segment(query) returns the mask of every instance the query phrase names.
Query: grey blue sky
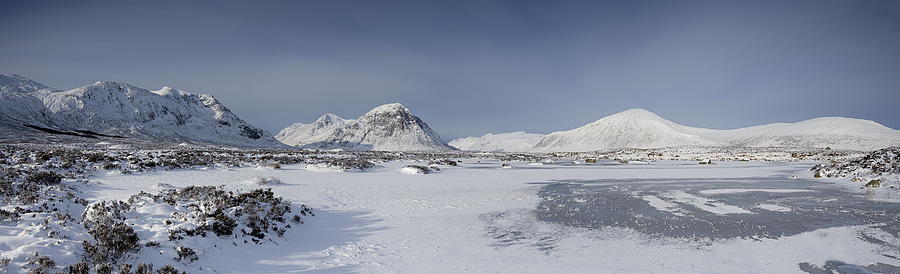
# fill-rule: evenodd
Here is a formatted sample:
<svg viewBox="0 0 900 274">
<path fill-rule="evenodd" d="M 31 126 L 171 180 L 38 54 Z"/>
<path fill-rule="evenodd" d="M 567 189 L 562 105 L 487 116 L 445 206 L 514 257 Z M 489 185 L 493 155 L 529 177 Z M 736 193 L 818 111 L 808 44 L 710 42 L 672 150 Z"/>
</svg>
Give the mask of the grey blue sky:
<svg viewBox="0 0 900 274">
<path fill-rule="evenodd" d="M 522 130 L 541 133 L 574 128 L 627 108 L 643 107 L 673 121 L 691 126 L 725 129 L 775 122 L 792 122 L 822 116 L 842 116 L 874 120 L 895 129 L 900 125 L 900 1 L 486 1 L 0 1 L 0 72 L 20 74 L 56 88 L 69 89 L 100 80 L 122 81 L 153 90 L 165 85 L 213 95 L 246 120 L 273 132 L 296 121 L 312 121 L 326 111 L 351 119 L 382 103 L 401 102 L 421 117 L 447 141 L 456 137 Z"/>
</svg>

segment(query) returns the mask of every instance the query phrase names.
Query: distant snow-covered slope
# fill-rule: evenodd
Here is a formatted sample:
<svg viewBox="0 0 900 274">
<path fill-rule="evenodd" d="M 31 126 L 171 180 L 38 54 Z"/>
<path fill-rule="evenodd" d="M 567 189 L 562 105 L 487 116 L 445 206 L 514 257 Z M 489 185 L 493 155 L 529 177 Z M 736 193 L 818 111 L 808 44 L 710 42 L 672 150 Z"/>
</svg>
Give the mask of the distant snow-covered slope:
<svg viewBox="0 0 900 274">
<path fill-rule="evenodd" d="M 543 134 L 537 134 L 527 133 L 523 131 L 515 132 L 495 134 L 489 133 L 479 137 L 468 137 L 455 139 L 449 142 L 449 145 L 464 151 L 484 151 L 507 152 L 526 152 L 531 150 L 536 144 L 540 142 L 545 135 Z"/>
<path fill-rule="evenodd" d="M 104 81 L 66 91 L 55 91 L 39 84 L 15 84 L 8 86 L 10 91 L 0 91 L 0 108 L 2 112 L 0 122 L 9 128 L 39 127 L 47 131 L 79 132 L 169 142 L 189 142 L 252 147 L 277 147 L 284 146 L 268 133 L 245 122 L 210 95 L 191 93 L 166 87 L 158 91 L 150 91 L 126 84 Z"/>
<path fill-rule="evenodd" d="M 827 147 L 839 149 L 864 150 L 874 150 L 892 146 L 900 145 L 900 131 L 889 128 L 873 121 L 860 119 L 837 117 L 822 117 L 794 123 L 778 123 L 731 130 L 717 131 L 712 135 L 720 138 L 724 137 L 733 145 L 739 146 L 762 147 Z"/>
<path fill-rule="evenodd" d="M 14 74 L 0 74 L 0 92 L 24 92 L 47 91 L 57 91 L 54 89 L 46 86 L 42 84 L 18 75 Z"/>
<path fill-rule="evenodd" d="M 534 147 L 534 151 L 542 152 L 565 151 L 587 151 L 622 148 L 653 148 L 692 145 L 719 145 L 723 143 L 702 136 L 710 130 L 682 126 L 664 119 L 649 111 L 642 109 L 631 109 L 623 112 L 608 116 L 584 126 L 571 130 L 551 133 L 546 136 Z"/>
<path fill-rule="evenodd" d="M 703 146 L 788 147 L 810 147 L 861 150 L 873 150 L 900 144 L 900 131 L 891 129 L 872 121 L 857 119 L 833 117 L 819 118 L 793 123 L 778 123 L 731 130 L 718 130 L 686 127 L 664 119 L 649 111 L 641 109 L 633 109 L 608 116 L 597 121 L 572 130 L 551 133 L 544 137 L 532 150 L 537 152 L 580 151 L 589 151 L 626 148 L 657 148 L 694 145 Z"/>
<path fill-rule="evenodd" d="M 283 130 L 279 136 L 280 140 L 288 140 L 287 144 L 310 149 L 376 150 L 387 151 L 411 151 L 448 150 L 452 149 L 441 140 L 440 136 L 418 117 L 412 114 L 410 110 L 398 103 L 393 103 L 376 107 L 367 113 L 354 120 L 333 119 L 337 116 L 326 118 L 336 120 L 336 123 L 327 125 L 318 121 L 310 125 L 296 124 Z M 319 128 L 314 135 L 309 135 L 313 128 Z"/>
<path fill-rule="evenodd" d="M 274 138 L 288 145 L 295 146 L 299 146 L 324 141 L 323 139 L 332 134 L 335 130 L 344 126 L 353 121 L 342 118 L 334 114 L 326 113 L 312 123 L 295 123 L 281 130 Z"/>
</svg>

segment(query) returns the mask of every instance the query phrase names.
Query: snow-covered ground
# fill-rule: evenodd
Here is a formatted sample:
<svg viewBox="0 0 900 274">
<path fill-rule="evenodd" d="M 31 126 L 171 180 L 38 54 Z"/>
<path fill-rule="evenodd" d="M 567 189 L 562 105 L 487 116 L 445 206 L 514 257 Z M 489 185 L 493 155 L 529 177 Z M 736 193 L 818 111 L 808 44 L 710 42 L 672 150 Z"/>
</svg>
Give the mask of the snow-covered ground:
<svg viewBox="0 0 900 274">
<path fill-rule="evenodd" d="M 847 192 L 829 179 L 813 179 L 808 164 L 760 162 L 722 162 L 711 165 L 698 165 L 694 162 L 664 161 L 635 165 L 606 162 L 573 164 L 573 160 L 557 159 L 538 165 L 482 159 L 466 159 L 458 166 L 440 166 L 440 171 L 424 174 L 402 172 L 406 165 L 428 165 L 423 161 L 398 161 L 381 163 L 379 167 L 362 172 L 324 172 L 301 165 L 287 165 L 279 169 L 245 167 L 152 172 L 132 175 L 98 173 L 83 191 L 93 200 L 126 199 L 141 191 L 156 192 L 162 187 L 183 187 L 193 185 L 223 185 L 230 190 L 247 190 L 260 187 L 260 182 L 277 182 L 263 186 L 289 201 L 313 206 L 316 214 L 268 245 L 221 245 L 198 250 L 199 260 L 174 266 L 189 272 L 283 272 L 453 273 L 795 273 L 833 268 L 900 271 L 900 241 L 897 237 L 900 204 L 867 200 L 863 192 Z M 0 236 L 0 255 L 8 256 L 15 235 Z M 143 258 L 157 265 L 174 263 L 162 257 L 142 254 Z M 702 233 L 691 236 L 675 233 L 690 228 Z M 502 163 L 509 163 L 512 168 L 501 168 Z M 838 208 L 846 212 L 830 214 Z"/>
</svg>

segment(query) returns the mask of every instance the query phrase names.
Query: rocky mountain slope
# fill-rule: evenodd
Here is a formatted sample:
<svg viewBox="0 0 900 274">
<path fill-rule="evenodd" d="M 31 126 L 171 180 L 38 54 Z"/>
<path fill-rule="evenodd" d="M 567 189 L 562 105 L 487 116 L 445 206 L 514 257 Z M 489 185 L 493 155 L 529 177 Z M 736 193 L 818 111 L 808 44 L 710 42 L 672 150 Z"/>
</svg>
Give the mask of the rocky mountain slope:
<svg viewBox="0 0 900 274">
<path fill-rule="evenodd" d="M 544 138 L 545 134 L 537 134 L 521 132 L 515 132 L 495 134 L 489 133 L 479 137 L 468 137 L 455 139 L 449 142 L 449 145 L 458 149 L 465 151 L 482 151 L 505 152 L 527 152 Z"/>
<path fill-rule="evenodd" d="M 283 130 L 278 138 L 288 144 L 303 148 L 312 149 L 376 150 L 387 151 L 410 151 L 449 150 L 453 149 L 442 141 L 439 135 L 435 132 L 422 120 L 401 104 L 395 103 L 379 106 L 354 120 L 344 120 L 339 117 L 326 115 L 310 125 L 296 124 Z"/>
<path fill-rule="evenodd" d="M 195 94 L 166 87 L 157 91 L 151 91 L 122 83 L 103 81 L 66 91 L 57 91 L 35 82 L 16 75 L 3 75 L 0 81 L 5 87 L 0 93 L 0 126 L 5 132 L 20 131 L 22 136 L 38 134 L 53 135 L 64 135 L 89 138 L 106 137 L 147 140 L 162 142 L 189 142 L 250 147 L 277 147 L 284 146 L 268 133 L 245 122 L 212 96 L 203 94 Z"/>
<path fill-rule="evenodd" d="M 819 118 L 793 123 L 779 123 L 729 130 L 715 130 L 683 126 L 662 118 L 652 112 L 642 109 L 633 109 L 605 117 L 597 121 L 572 130 L 551 133 L 544 137 L 532 150 L 538 152 L 571 152 L 629 148 L 639 148 L 643 149 L 684 146 L 725 146 L 758 147 L 828 148 L 855 150 L 873 150 L 900 144 L 900 131 L 888 128 L 875 122 L 866 120 L 836 117 Z"/>
</svg>

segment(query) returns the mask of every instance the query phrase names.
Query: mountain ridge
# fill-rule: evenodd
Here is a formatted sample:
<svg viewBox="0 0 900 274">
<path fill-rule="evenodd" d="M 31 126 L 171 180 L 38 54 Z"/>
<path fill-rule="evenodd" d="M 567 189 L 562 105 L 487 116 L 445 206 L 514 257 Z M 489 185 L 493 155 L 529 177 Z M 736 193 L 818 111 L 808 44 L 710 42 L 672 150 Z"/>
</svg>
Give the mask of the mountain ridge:
<svg viewBox="0 0 900 274">
<path fill-rule="evenodd" d="M 329 114 L 325 114 L 315 122 L 310 124 L 297 123 L 282 130 L 277 137 L 286 144 L 308 149 L 378 150 L 403 151 L 453 150 L 453 148 L 444 143 L 439 135 L 435 132 L 423 121 L 402 104 L 396 103 L 391 103 L 378 106 L 367 112 L 356 119 L 348 120 L 336 116 L 330 117 L 341 122 L 332 124 L 319 122 Z M 317 133 L 309 134 L 316 128 L 322 129 Z"/>
<path fill-rule="evenodd" d="M 645 109 L 631 109 L 605 117 L 596 121 L 571 130 L 553 132 L 544 137 L 531 151 L 538 152 L 587 151 L 628 148 L 657 148 L 681 146 L 735 146 L 758 147 L 811 147 L 862 150 L 873 150 L 893 145 L 900 144 L 900 131 L 888 128 L 874 121 L 853 118 L 835 117 L 821 117 L 793 123 L 777 123 L 727 130 L 706 129 L 684 126 L 665 119 Z"/>
<path fill-rule="evenodd" d="M 99 81 L 92 84 L 68 90 L 48 90 L 37 85 L 15 85 L 17 91 L 0 91 L 0 108 L 3 112 L 0 121 L 8 130 L 29 131 L 39 130 L 46 133 L 63 132 L 92 132 L 99 136 L 116 136 L 176 143 L 187 142 L 222 145 L 257 147 L 282 147 L 283 145 L 263 130 L 252 126 L 233 113 L 224 105 L 212 96 L 204 94 L 196 94 L 166 86 L 157 91 L 151 91 L 125 83 L 110 81 Z"/>
</svg>

